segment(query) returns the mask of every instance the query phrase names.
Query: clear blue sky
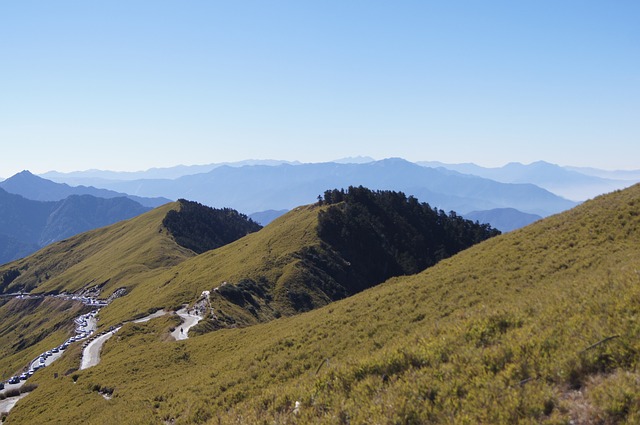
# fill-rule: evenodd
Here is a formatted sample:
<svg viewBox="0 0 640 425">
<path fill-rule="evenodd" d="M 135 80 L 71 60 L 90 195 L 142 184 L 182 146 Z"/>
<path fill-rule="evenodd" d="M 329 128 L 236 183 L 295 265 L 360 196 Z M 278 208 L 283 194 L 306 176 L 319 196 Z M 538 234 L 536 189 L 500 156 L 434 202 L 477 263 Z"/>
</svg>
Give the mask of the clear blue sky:
<svg viewBox="0 0 640 425">
<path fill-rule="evenodd" d="M 0 2 L 0 176 L 7 177 L 25 168 L 36 172 L 90 169 L 135 170 L 175 165 L 269 158 L 315 162 L 364 154 L 378 159 L 395 156 L 415 161 L 473 162 L 487 166 L 544 160 L 560 164 L 627 169 L 640 167 L 640 1 L 347 1 L 343 0 L 287 1 L 117 1 L 17 1 Z"/>
</svg>

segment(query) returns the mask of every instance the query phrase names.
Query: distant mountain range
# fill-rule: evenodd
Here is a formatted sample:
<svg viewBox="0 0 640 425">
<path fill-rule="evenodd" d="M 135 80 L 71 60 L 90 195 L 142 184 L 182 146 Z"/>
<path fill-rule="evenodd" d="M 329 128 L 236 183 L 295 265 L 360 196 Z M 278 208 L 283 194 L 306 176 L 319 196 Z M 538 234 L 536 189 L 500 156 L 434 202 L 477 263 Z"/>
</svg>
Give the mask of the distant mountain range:
<svg viewBox="0 0 640 425">
<path fill-rule="evenodd" d="M 118 180 L 159 179 L 175 179 L 183 176 L 209 172 L 214 169 L 222 166 L 239 167 L 256 165 L 275 166 L 284 164 L 295 165 L 301 165 L 301 161 L 267 160 L 256 160 L 250 159 L 241 161 L 215 163 L 199 165 L 180 165 L 171 167 L 157 168 L 153 168 L 144 171 L 128 172 L 120 172 L 104 170 L 96 170 L 76 171 L 67 173 L 63 173 L 55 171 L 50 171 L 41 175 L 41 177 L 60 183 L 66 183 L 72 185 L 93 185 L 98 186 L 105 181 Z M 357 156 L 337 159 L 329 162 L 344 164 L 352 163 L 357 164 L 375 162 L 375 159 L 367 156 Z M 0 177 L 0 181 L 4 180 Z"/>
<path fill-rule="evenodd" d="M 49 244 L 89 230 L 104 226 L 139 215 L 151 209 L 124 197 L 106 199 L 88 195 L 73 195 L 59 201 L 39 201 L 27 199 L 19 195 L 9 193 L 0 187 L 0 264 L 25 256 Z"/>
<path fill-rule="evenodd" d="M 248 215 L 252 220 L 264 226 L 289 211 L 285 209 L 286 210 L 270 210 L 258 212 Z"/>
<path fill-rule="evenodd" d="M 48 172 L 39 177 L 26 170 L 0 182 L 0 188 L 33 201 L 56 202 L 74 195 L 89 195 L 101 198 L 126 197 L 146 207 L 153 207 L 181 198 L 196 201 L 212 207 L 233 208 L 248 215 L 263 226 L 294 207 L 315 202 L 318 196 L 331 189 L 362 185 L 373 189 L 401 191 L 429 203 L 432 207 L 455 212 L 467 218 L 489 224 L 503 231 L 510 231 L 577 205 L 577 201 L 629 186 L 640 179 L 640 171 L 609 171 L 587 168 L 563 167 L 541 161 L 526 165 L 513 163 L 497 168 L 487 168 L 472 164 L 447 164 L 439 162 L 413 163 L 397 158 L 376 161 L 369 157 L 348 157 L 325 163 L 305 163 L 275 160 L 250 160 L 228 163 L 157 168 L 136 172 L 120 172 L 93 170 L 68 173 Z M 90 227 L 67 223 L 65 230 L 44 230 L 38 225 L 31 229 L 23 227 L 22 232 L 12 235 L 0 232 L 0 261 L 22 257 L 49 241 L 74 234 L 79 227 L 87 231 Z M 92 225 L 100 226 L 112 222 L 108 219 L 91 221 Z M 127 211 L 126 217 L 134 216 L 139 208 Z M 28 217 L 32 213 L 17 213 Z"/>
<path fill-rule="evenodd" d="M 628 187 L 640 181 L 640 170 L 632 171 L 609 171 L 586 168 L 564 167 L 542 161 L 538 161 L 527 165 L 516 163 L 510 163 L 500 168 L 485 168 L 472 163 L 454 164 L 447 164 L 439 162 L 418 162 L 419 165 L 434 168 L 442 168 L 460 173 L 482 177 L 505 183 L 531 183 L 548 190 L 560 196 L 576 201 L 583 201 L 601 194 Z"/>
<path fill-rule="evenodd" d="M 119 192 L 148 197 L 185 198 L 214 207 L 230 207 L 247 214 L 269 210 L 283 210 L 314 202 L 317 196 L 329 189 L 363 185 L 372 189 L 402 191 L 427 202 L 434 207 L 463 214 L 473 211 L 501 208 L 514 208 L 527 213 L 545 216 L 571 208 L 575 203 L 531 184 L 507 184 L 476 176 L 466 175 L 441 168 L 428 168 L 397 158 L 368 162 L 368 158 L 345 159 L 347 163 L 288 164 L 268 165 L 218 166 L 205 173 L 186 175 L 173 179 L 102 180 L 101 187 Z"/>
<path fill-rule="evenodd" d="M 66 184 L 58 183 L 39 177 L 26 170 L 0 182 L 0 264 L 23 257 L 51 243 L 95 228 L 104 226 L 133 217 L 171 200 L 162 197 L 150 198 L 129 195 L 95 187 L 79 186 L 73 187 Z"/>
<path fill-rule="evenodd" d="M 504 183 L 530 183 L 546 189 L 555 194 L 574 201 L 582 201 L 604 193 L 627 187 L 640 181 L 640 170 L 618 170 L 614 171 L 583 167 L 561 166 L 542 161 L 535 162 L 530 164 L 510 163 L 502 167 L 489 168 L 470 163 L 452 164 L 434 161 L 422 161 L 415 164 L 432 168 L 440 168 L 489 179 Z M 179 166 L 164 168 L 153 168 L 145 171 L 131 172 L 119 172 L 99 170 L 92 170 L 63 173 L 53 171 L 42 174 L 41 177 L 60 183 L 101 187 L 110 187 L 117 182 L 139 180 L 177 179 L 189 175 L 208 173 L 217 168 L 227 166 L 236 168 L 250 166 L 310 165 L 294 161 L 272 160 L 244 160 L 246 161 L 215 163 L 204 165 Z M 373 158 L 365 156 L 357 156 L 338 159 L 330 162 L 338 164 L 367 164 L 376 162 Z"/>
<path fill-rule="evenodd" d="M 567 166 L 566 169 L 578 172 L 586 175 L 599 177 L 607 179 L 619 180 L 628 181 L 633 181 L 640 182 L 640 169 L 636 170 L 603 170 L 594 168 L 586 167 L 573 167 Z"/>
<path fill-rule="evenodd" d="M 493 227 L 503 232 L 508 232 L 528 225 L 543 218 L 541 216 L 534 214 L 527 214 L 512 208 L 499 208 L 485 211 L 474 211 L 464 215 L 465 218 L 473 221 L 477 221 L 481 223 L 488 223 Z"/>
<path fill-rule="evenodd" d="M 79 185 L 79 184 L 100 186 L 101 182 L 114 180 L 118 181 L 122 180 L 155 179 L 175 179 L 183 176 L 208 172 L 221 166 L 240 167 L 254 165 L 259 165 L 274 166 L 283 164 L 298 165 L 302 163 L 295 161 L 269 160 L 250 160 L 227 162 L 198 165 L 180 165 L 172 167 L 160 168 L 152 168 L 146 171 L 126 172 L 120 172 L 104 170 L 96 170 L 78 171 L 67 173 L 63 173 L 52 171 L 42 174 L 41 177 L 60 183 L 67 183 L 71 185 Z"/>
<path fill-rule="evenodd" d="M 29 199 L 39 201 L 59 201 L 73 195 L 88 195 L 106 199 L 120 197 L 126 197 L 145 207 L 153 208 L 172 201 L 163 197 L 148 198 L 116 192 L 111 190 L 101 189 L 89 186 L 72 186 L 62 183 L 57 183 L 35 175 L 30 172 L 25 170 L 1 182 L 0 187 L 9 193 L 17 194 Z"/>
</svg>

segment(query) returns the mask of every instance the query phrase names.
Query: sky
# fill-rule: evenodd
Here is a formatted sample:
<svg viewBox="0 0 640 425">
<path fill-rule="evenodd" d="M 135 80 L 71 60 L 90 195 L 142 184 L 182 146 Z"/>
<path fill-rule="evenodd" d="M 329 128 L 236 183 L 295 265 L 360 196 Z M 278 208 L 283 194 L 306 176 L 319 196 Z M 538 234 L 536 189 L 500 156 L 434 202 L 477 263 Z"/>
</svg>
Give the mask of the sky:
<svg viewBox="0 0 640 425">
<path fill-rule="evenodd" d="M 106 1 L 24 0 L 0 3 L 0 178 L 27 169 L 35 173 L 97 169 L 131 171 L 151 168 L 257 159 L 276 159 L 321 162 L 349 156 L 400 157 L 413 161 L 471 162 L 493 167 L 512 162 L 530 163 L 541 159 L 555 164 L 615 169 L 639 169 L 640 161 L 640 1 L 532 1 L 422 1 L 334 0 L 214 1 L 112 0 Z"/>
</svg>

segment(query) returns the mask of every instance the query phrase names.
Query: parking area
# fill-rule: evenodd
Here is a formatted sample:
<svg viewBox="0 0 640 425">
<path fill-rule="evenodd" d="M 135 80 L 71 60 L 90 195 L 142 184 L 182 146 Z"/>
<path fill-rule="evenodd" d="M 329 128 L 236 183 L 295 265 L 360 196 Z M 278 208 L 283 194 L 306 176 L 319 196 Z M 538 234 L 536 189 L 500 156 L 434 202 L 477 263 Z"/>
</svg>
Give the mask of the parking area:
<svg viewBox="0 0 640 425">
<path fill-rule="evenodd" d="M 98 310 L 93 311 L 82 315 L 74 320 L 76 327 L 75 329 L 76 335 L 69 338 L 61 344 L 41 354 L 30 362 L 26 370 L 19 374 L 15 375 L 4 381 L 0 381 L 0 394 L 5 394 L 21 388 L 24 384 L 36 371 L 49 365 L 60 357 L 68 347 L 72 343 L 88 338 L 96 329 L 96 317 Z"/>
</svg>

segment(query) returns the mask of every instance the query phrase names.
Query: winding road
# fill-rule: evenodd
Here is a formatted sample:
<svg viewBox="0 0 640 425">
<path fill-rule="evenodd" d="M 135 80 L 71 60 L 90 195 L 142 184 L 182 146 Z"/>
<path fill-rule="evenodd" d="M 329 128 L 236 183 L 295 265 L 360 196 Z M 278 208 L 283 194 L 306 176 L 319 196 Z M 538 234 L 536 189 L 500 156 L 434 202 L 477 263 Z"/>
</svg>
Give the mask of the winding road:
<svg viewBox="0 0 640 425">
<path fill-rule="evenodd" d="M 122 327 L 120 326 L 96 338 L 92 341 L 84 348 L 81 362 L 80 371 L 97 365 L 100 361 L 100 355 L 102 348 L 106 341 L 118 331 Z M 188 338 L 188 333 L 189 329 L 198 323 L 203 318 L 198 315 L 190 314 L 186 308 L 184 308 L 176 312 L 183 320 L 182 324 L 174 330 L 171 334 L 175 340 L 183 340 Z M 160 317 L 169 313 L 163 310 L 159 310 L 143 318 L 134 320 L 133 323 L 144 323 L 155 318 Z"/>
<path fill-rule="evenodd" d="M 83 350 L 80 368 L 82 370 L 95 366 L 100 363 L 100 354 L 103 346 L 109 338 L 110 338 L 122 327 L 120 326 L 96 338 L 87 345 Z M 134 320 L 133 323 L 143 323 L 155 318 L 160 317 L 168 313 L 163 310 L 159 310 L 143 318 Z"/>
<path fill-rule="evenodd" d="M 119 326 L 97 337 L 91 341 L 84 347 L 80 367 L 80 371 L 97 365 L 100 361 L 100 354 L 104 343 L 116 333 L 123 326 Z M 185 308 L 174 313 L 182 318 L 182 324 L 174 330 L 171 334 L 175 340 L 183 340 L 187 339 L 189 330 L 201 320 L 202 316 L 196 314 L 192 314 Z M 83 339 L 97 328 L 96 311 L 91 313 L 81 316 L 76 319 L 76 332 L 83 337 L 77 339 Z M 9 412 L 20 399 L 28 395 L 28 393 L 23 393 L 18 396 L 10 397 L 0 401 L 0 413 Z M 149 315 L 132 321 L 134 323 L 143 323 L 158 317 L 168 314 L 166 310 L 159 310 Z M 46 358 L 44 366 L 49 365 L 63 354 L 63 349 L 58 352 L 53 354 Z M 26 382 L 23 380 L 16 384 L 7 384 L 1 393 L 14 389 L 18 389 Z M 29 365 L 32 370 L 39 364 L 39 357 Z"/>
<path fill-rule="evenodd" d="M 201 319 L 202 321 L 202 316 L 196 315 L 189 313 L 187 309 L 183 308 L 175 313 L 183 319 L 183 323 L 178 327 L 171 333 L 175 340 L 183 340 L 188 338 L 188 333 L 189 329 L 196 325 Z"/>
<path fill-rule="evenodd" d="M 121 328 L 119 327 L 98 337 L 92 341 L 83 349 L 83 353 L 80 368 L 82 370 L 92 367 L 96 365 L 100 362 L 100 353 L 103 346 L 106 341 L 116 332 Z"/>
</svg>

